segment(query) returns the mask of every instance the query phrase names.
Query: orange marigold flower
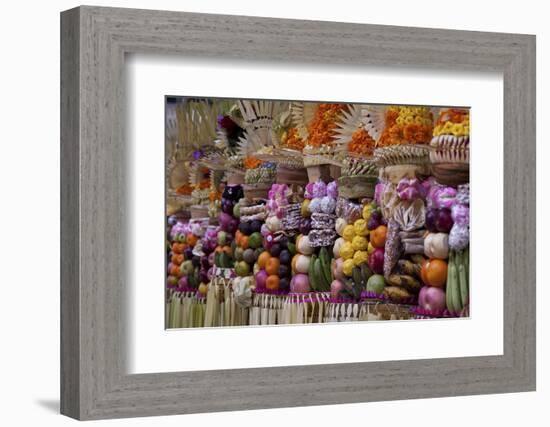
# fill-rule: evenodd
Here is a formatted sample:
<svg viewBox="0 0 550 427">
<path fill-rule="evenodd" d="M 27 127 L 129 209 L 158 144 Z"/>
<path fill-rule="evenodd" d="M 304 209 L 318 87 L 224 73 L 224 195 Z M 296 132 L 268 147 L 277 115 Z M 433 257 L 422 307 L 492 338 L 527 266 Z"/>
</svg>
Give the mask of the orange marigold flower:
<svg viewBox="0 0 550 427">
<path fill-rule="evenodd" d="M 249 156 L 250 157 L 246 157 L 243 162 L 245 169 L 254 169 L 260 166 L 263 162 L 255 157 Z"/>
<path fill-rule="evenodd" d="M 338 104 L 320 103 L 314 117 L 308 126 L 308 131 L 309 135 L 308 140 L 308 144 L 314 146 L 329 145 L 333 144 L 334 131 L 336 127 L 336 120 L 341 112 L 345 108 L 345 104 Z"/>
<path fill-rule="evenodd" d="M 193 190 L 193 186 L 189 184 L 185 184 L 179 187 L 175 190 L 177 194 L 182 195 L 189 195 L 191 194 Z"/>
<path fill-rule="evenodd" d="M 352 138 L 348 146 L 348 151 L 355 154 L 359 154 L 367 156 L 372 156 L 373 152 L 374 152 L 375 142 L 366 130 L 362 126 L 352 134 Z"/>
<path fill-rule="evenodd" d="M 305 145 L 305 141 L 303 141 L 300 137 L 298 133 L 297 128 L 293 127 L 288 130 L 288 136 L 285 145 L 288 148 L 297 150 L 301 151 L 304 147 Z"/>
</svg>

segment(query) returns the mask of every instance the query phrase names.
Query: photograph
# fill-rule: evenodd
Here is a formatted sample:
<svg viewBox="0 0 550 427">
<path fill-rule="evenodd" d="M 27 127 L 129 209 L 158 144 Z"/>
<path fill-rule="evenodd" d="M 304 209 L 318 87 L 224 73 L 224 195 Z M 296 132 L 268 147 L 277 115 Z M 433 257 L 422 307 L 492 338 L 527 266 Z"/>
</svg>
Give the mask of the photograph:
<svg viewBox="0 0 550 427">
<path fill-rule="evenodd" d="M 165 329 L 335 323 L 339 322 L 463 318 L 470 317 L 470 155 L 470 107 L 354 103 L 293 100 L 239 99 L 171 95 L 165 95 L 166 225 Z"/>
</svg>

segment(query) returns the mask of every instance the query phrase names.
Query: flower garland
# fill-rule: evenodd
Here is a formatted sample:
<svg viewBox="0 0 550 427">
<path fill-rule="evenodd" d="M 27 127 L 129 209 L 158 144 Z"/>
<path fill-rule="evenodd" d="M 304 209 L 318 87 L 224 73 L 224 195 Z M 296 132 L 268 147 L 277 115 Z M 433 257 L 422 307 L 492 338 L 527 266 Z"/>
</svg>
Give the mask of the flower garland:
<svg viewBox="0 0 550 427">
<path fill-rule="evenodd" d="M 391 106 L 386 110 L 385 119 L 385 127 L 377 146 L 383 146 L 407 144 L 426 144 L 430 142 L 432 136 L 433 126 L 433 118 L 429 109 L 425 107 L 415 107 Z"/>
<path fill-rule="evenodd" d="M 345 104 L 338 104 L 320 103 L 313 119 L 308 126 L 308 132 L 309 136 L 308 141 L 308 145 L 316 147 L 323 145 L 333 145 L 333 139 L 335 135 L 336 121 L 341 111 L 345 108 Z"/>
</svg>

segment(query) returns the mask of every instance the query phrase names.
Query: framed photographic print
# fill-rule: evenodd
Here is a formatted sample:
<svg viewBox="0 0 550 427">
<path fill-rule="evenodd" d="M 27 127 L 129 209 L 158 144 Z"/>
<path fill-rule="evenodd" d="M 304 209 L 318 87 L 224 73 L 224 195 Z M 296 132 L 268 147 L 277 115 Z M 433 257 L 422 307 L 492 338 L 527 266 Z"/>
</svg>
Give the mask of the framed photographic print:
<svg viewBox="0 0 550 427">
<path fill-rule="evenodd" d="M 94 7 L 84 6 L 61 13 L 61 163 L 62 167 L 61 412 L 78 420 L 298 406 L 535 390 L 535 36 Z"/>
</svg>

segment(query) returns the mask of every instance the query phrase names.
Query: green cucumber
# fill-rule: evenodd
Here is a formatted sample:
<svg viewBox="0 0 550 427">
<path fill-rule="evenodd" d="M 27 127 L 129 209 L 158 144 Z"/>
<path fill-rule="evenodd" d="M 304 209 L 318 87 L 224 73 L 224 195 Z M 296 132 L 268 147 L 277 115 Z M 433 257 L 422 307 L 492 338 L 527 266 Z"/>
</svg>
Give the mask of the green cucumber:
<svg viewBox="0 0 550 427">
<path fill-rule="evenodd" d="M 456 313 L 460 312 L 462 309 L 462 301 L 460 293 L 460 286 L 458 274 L 457 259 L 458 255 L 455 253 L 452 264 L 449 268 L 451 269 L 450 272 L 453 292 L 452 293 L 453 303 L 454 309 Z"/>
<path fill-rule="evenodd" d="M 450 251 L 449 255 L 448 264 L 447 276 L 446 289 L 446 305 L 449 312 L 453 313 L 455 312 L 453 292 L 454 292 L 454 288 L 452 284 L 452 278 L 453 280 L 452 272 L 452 268 L 454 261 L 454 252 Z"/>
<path fill-rule="evenodd" d="M 461 304 L 464 308 L 468 304 L 469 294 L 466 266 L 465 265 L 465 260 L 464 258 L 466 254 L 465 251 L 462 251 L 458 265 L 458 275 L 460 287 Z"/>
</svg>

